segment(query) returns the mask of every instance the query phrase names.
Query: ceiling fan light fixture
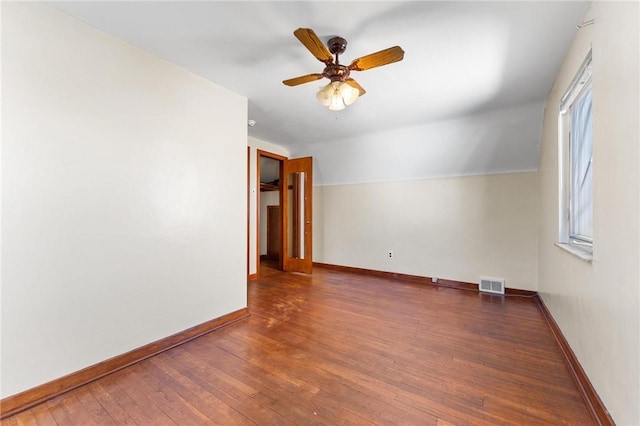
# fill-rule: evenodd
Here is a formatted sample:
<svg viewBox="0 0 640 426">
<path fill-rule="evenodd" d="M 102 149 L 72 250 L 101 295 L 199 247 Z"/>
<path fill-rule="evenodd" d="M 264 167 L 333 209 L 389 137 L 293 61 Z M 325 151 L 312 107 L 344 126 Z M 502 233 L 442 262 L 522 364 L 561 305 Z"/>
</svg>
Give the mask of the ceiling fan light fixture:
<svg viewBox="0 0 640 426">
<path fill-rule="evenodd" d="M 331 110 L 336 111 L 344 109 L 345 107 L 354 103 L 358 98 L 360 94 L 359 91 L 348 84 L 340 81 L 333 81 L 318 91 L 316 96 L 318 100 L 322 105 L 327 107 Z"/>
</svg>

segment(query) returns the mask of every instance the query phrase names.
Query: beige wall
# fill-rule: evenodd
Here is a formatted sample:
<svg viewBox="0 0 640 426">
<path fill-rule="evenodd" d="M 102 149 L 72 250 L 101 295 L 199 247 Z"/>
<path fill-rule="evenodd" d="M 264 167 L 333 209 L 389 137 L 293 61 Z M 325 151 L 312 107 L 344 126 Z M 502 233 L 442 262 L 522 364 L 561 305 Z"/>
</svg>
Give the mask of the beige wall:
<svg viewBox="0 0 640 426">
<path fill-rule="evenodd" d="M 2 266 L 1 377 L 2 397 L 20 392 L 246 306 L 246 185 L 247 99 L 103 33 L 42 4 L 34 2 L 2 2 Z"/>
<path fill-rule="evenodd" d="M 639 31 L 639 6 L 637 2 L 594 2 L 585 19 L 595 19 L 595 23 L 578 31 L 574 42 L 547 100 L 539 167 L 540 208 L 539 267 L 539 291 L 597 391 L 616 422 L 621 425 L 640 425 L 640 271 L 639 148 Z M 593 263 L 588 263 L 554 246 L 558 238 L 558 149 L 557 122 L 560 99 L 578 70 L 590 47 L 593 53 L 594 207 L 594 246 Z"/>
<path fill-rule="evenodd" d="M 326 186 L 314 186 L 314 261 L 342 265 L 478 283 L 479 276 L 505 277 L 507 287 L 532 290 L 537 290 L 537 173 L 521 173 L 429 179 L 395 182 Z M 390 260 L 387 253 L 391 250 L 395 256 Z"/>
</svg>

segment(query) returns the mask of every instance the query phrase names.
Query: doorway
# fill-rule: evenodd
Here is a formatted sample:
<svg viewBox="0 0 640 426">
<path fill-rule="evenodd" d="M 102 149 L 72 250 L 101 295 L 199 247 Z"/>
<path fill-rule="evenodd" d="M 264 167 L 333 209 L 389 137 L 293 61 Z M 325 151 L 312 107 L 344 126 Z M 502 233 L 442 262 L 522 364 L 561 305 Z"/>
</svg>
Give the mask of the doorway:
<svg viewBox="0 0 640 426">
<path fill-rule="evenodd" d="M 257 174 L 259 191 L 257 193 L 257 257 L 256 274 L 261 275 L 261 265 L 268 263 L 269 267 L 284 271 L 312 273 L 312 158 L 308 157 L 296 159 L 292 159 L 257 149 Z"/>
<path fill-rule="evenodd" d="M 282 237 L 283 236 L 281 226 L 282 218 L 280 205 L 283 205 L 282 185 L 281 178 L 286 157 L 260 150 L 257 150 L 257 174 L 258 180 L 257 211 L 257 264 L 256 273 L 260 276 L 261 264 L 266 263 L 279 270 L 283 270 L 283 259 L 281 255 Z"/>
</svg>

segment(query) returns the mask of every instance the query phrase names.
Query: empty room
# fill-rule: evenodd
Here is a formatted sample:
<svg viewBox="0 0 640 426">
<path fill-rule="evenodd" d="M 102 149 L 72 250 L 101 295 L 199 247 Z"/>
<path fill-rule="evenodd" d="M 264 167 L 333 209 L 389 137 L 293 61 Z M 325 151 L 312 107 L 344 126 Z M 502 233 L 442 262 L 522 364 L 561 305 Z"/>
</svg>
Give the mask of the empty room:
<svg viewBox="0 0 640 426">
<path fill-rule="evenodd" d="M 236 425 L 640 425 L 640 2 L 625 1 L 1 1 L 0 418 L 1 425 L 182 425 L 205 424 Z"/>
</svg>

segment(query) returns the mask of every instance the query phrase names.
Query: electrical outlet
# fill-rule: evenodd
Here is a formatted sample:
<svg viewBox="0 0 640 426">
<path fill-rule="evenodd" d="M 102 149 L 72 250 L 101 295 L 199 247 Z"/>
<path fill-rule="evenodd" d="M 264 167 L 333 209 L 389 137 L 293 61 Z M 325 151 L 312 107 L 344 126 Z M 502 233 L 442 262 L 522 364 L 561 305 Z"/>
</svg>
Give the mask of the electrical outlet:
<svg viewBox="0 0 640 426">
<path fill-rule="evenodd" d="M 436 277 L 432 277 L 432 279 L 431 279 L 433 283 L 437 283 L 438 282 L 438 278 Z"/>
<path fill-rule="evenodd" d="M 393 251 L 388 251 L 388 258 L 393 258 Z"/>
</svg>

